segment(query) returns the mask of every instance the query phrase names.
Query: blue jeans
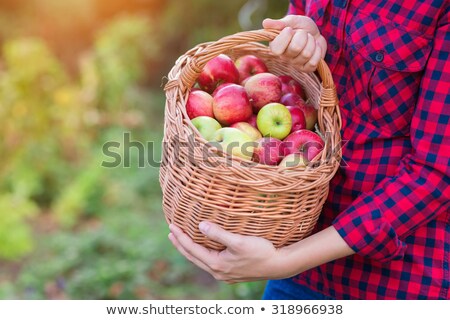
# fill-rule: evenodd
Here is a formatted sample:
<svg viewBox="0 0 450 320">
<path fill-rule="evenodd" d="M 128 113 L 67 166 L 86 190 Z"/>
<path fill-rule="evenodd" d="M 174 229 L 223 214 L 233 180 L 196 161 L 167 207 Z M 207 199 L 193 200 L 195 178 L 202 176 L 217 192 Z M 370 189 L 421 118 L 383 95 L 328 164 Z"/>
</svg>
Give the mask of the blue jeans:
<svg viewBox="0 0 450 320">
<path fill-rule="evenodd" d="M 333 300 L 333 298 L 322 294 L 311 289 L 298 283 L 294 282 L 292 278 L 286 278 L 288 279 L 276 280 L 268 280 L 262 299 L 265 300 Z"/>
</svg>

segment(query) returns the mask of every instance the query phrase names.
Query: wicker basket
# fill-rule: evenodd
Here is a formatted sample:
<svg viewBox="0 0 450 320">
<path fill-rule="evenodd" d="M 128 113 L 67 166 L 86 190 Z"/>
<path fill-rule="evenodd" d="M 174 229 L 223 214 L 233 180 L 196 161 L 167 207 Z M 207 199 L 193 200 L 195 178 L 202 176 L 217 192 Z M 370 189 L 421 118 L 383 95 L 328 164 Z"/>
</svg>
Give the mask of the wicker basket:
<svg viewBox="0 0 450 320">
<path fill-rule="evenodd" d="M 341 121 L 336 92 L 331 73 L 324 61 L 320 62 L 316 73 L 304 73 L 293 69 L 286 60 L 272 54 L 267 46 L 258 42 L 272 40 L 279 32 L 274 30 L 256 30 L 228 36 L 217 41 L 198 45 L 179 58 L 168 76 L 168 82 L 165 88 L 166 94 L 163 152 L 160 174 L 160 180 L 163 196 L 163 208 L 167 222 L 177 224 L 196 242 L 208 248 L 223 250 L 222 245 L 208 239 L 198 230 L 199 222 L 205 220 L 216 222 L 227 230 L 244 235 L 251 235 L 263 237 L 271 241 L 275 247 L 281 247 L 300 240 L 310 234 L 316 223 L 329 190 L 329 181 L 337 171 L 341 157 L 340 142 Z M 318 123 L 320 131 L 325 134 L 325 147 L 315 165 L 307 168 L 283 169 L 279 167 L 260 164 L 251 161 L 232 158 L 210 145 L 200 135 L 187 116 L 185 106 L 190 91 L 203 67 L 207 62 L 221 53 L 227 54 L 234 59 L 245 54 L 253 54 L 263 59 L 272 73 L 280 75 L 287 73 L 302 84 L 310 100 L 318 109 L 319 118 Z"/>
</svg>

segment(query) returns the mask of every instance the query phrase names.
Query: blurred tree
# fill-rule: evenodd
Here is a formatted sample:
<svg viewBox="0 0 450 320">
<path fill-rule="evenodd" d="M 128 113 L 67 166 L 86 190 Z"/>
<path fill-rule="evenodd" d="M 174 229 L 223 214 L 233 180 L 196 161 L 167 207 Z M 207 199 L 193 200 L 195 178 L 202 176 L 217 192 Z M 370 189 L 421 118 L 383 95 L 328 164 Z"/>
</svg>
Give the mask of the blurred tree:
<svg viewBox="0 0 450 320">
<path fill-rule="evenodd" d="M 158 55 L 160 51 L 160 46 L 155 37 L 154 28 L 149 18 L 135 15 L 116 18 L 105 28 L 97 34 L 94 51 L 96 68 L 99 78 L 101 91 L 99 92 L 100 96 L 99 106 L 111 112 L 118 109 L 126 108 L 126 99 L 124 99 L 128 90 L 132 88 L 134 84 L 142 80 L 144 76 L 148 76 L 151 71 L 144 67 L 146 62 Z"/>
<path fill-rule="evenodd" d="M 4 139 L 0 146 L 0 152 L 3 156 L 0 160 L 0 177 L 3 185 L 7 185 L 9 190 L 14 193 L 18 192 L 25 197 L 38 197 L 43 205 L 46 201 L 43 188 L 45 179 L 49 183 L 45 186 L 51 193 L 53 179 L 60 175 L 54 171 L 55 166 L 48 167 L 40 161 L 44 155 L 59 162 L 64 162 L 64 158 L 55 147 L 55 136 L 50 133 L 55 128 L 54 123 L 58 122 L 59 113 L 58 106 L 54 105 L 53 93 L 68 84 L 68 79 L 62 67 L 41 40 L 30 38 L 7 41 L 3 47 L 3 58 L 5 66 L 0 78 L 0 101 L 1 105 L 0 114 L 0 134 Z M 34 164 L 35 171 L 31 172 L 28 168 L 32 168 Z"/>
<path fill-rule="evenodd" d="M 110 19 L 129 14 L 138 14 L 149 18 L 156 43 L 163 48 L 162 52 L 150 66 L 155 71 L 146 75 L 146 79 L 150 85 L 159 87 L 161 83 L 161 77 L 166 73 L 177 57 L 198 43 L 217 39 L 228 34 L 240 31 L 242 27 L 249 28 L 260 28 L 262 19 L 267 16 L 274 17 L 280 17 L 286 12 L 287 2 L 276 0 L 230 0 L 221 2 L 204 0 L 70 0 L 63 1 L 57 0 L 35 0 L 23 1 L 3 0 L 0 9 L 0 42 L 12 36 L 28 35 L 43 38 L 66 67 L 67 71 L 72 75 L 77 74 L 79 57 L 87 50 L 95 40 L 97 30 L 107 24 Z M 245 26 L 240 26 L 239 17 L 240 12 L 246 16 L 249 23 Z M 256 2 L 255 10 L 250 11 L 240 9 Z"/>
</svg>

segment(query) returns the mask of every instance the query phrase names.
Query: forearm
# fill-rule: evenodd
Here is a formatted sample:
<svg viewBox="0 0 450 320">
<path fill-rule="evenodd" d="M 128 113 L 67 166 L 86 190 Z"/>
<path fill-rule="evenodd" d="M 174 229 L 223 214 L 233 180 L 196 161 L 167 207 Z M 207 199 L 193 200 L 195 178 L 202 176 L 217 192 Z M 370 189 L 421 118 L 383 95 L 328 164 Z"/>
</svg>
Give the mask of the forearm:
<svg viewBox="0 0 450 320">
<path fill-rule="evenodd" d="M 354 252 L 347 244 L 335 229 L 335 228 L 331 226 L 298 242 L 289 246 L 280 249 L 280 256 L 282 257 L 283 267 L 289 275 L 294 275 L 328 262 L 347 256 L 354 254 Z"/>
</svg>

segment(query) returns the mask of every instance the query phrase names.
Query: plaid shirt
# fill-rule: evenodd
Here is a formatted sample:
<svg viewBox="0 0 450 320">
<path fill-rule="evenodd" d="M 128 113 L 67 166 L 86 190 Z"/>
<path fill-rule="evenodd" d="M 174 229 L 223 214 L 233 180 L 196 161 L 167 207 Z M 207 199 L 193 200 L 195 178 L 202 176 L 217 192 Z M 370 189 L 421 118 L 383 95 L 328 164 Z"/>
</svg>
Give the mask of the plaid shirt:
<svg viewBox="0 0 450 320">
<path fill-rule="evenodd" d="M 373 0 L 369 1 L 325 0 L 292 1 L 288 13 L 308 16 L 313 19 L 328 42 L 326 61 L 331 68 L 337 88 L 343 120 L 342 138 L 348 142 L 342 150 L 345 163 L 331 182 L 329 197 L 317 226 L 317 231 L 332 224 L 348 244 L 357 254 L 325 264 L 294 277 L 295 281 L 338 299 L 450 299 L 449 285 L 450 223 L 450 0 L 416 1 Z"/>
</svg>

